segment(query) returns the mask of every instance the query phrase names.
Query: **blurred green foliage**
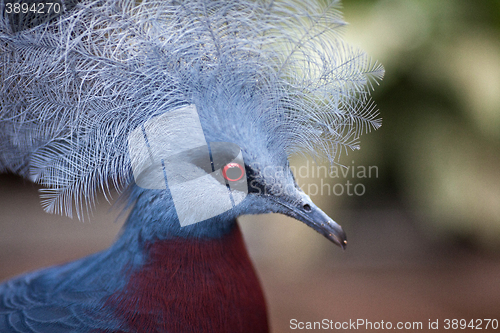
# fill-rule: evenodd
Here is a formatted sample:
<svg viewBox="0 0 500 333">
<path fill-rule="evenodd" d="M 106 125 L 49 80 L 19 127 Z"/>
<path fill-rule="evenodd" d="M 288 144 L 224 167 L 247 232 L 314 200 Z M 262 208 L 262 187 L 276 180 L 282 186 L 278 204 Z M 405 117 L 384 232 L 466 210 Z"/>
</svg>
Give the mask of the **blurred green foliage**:
<svg viewBox="0 0 500 333">
<path fill-rule="evenodd" d="M 383 118 L 383 127 L 378 131 L 361 138 L 362 151 L 355 156 L 369 158 L 369 165 L 379 165 L 381 176 L 371 186 L 370 193 L 397 195 L 413 214 L 423 230 L 437 239 L 460 239 L 481 247 L 492 249 L 500 249 L 500 0 L 473 1 L 463 0 L 344 0 L 343 5 L 344 18 L 349 24 L 346 30 L 345 39 L 365 50 L 384 65 L 387 73 L 380 86 L 375 88 L 374 97 Z"/>
</svg>

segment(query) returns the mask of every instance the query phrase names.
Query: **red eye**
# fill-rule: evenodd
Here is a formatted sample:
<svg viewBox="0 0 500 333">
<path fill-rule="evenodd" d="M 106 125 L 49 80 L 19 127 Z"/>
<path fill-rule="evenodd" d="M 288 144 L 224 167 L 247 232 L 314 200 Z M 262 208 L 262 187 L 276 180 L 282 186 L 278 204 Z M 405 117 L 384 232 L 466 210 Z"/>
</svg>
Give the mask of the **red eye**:
<svg viewBox="0 0 500 333">
<path fill-rule="evenodd" d="M 240 164 L 236 163 L 227 163 L 229 164 L 225 165 L 222 171 L 223 176 L 226 180 L 231 181 L 237 181 L 241 179 L 243 177 L 244 173 L 244 169 Z"/>
</svg>

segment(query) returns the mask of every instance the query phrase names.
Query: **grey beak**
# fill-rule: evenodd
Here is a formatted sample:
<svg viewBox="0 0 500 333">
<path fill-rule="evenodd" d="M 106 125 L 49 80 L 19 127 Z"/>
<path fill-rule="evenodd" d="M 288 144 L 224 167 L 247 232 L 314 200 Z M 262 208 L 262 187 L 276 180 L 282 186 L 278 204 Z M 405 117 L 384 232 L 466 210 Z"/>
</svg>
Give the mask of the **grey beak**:
<svg viewBox="0 0 500 333">
<path fill-rule="evenodd" d="M 303 222 L 307 225 L 312 228 L 343 249 L 346 249 L 347 241 L 346 235 L 342 227 L 330 218 L 330 217 L 314 204 L 308 196 L 301 192 L 303 199 L 301 205 L 295 205 L 288 202 L 284 202 L 283 199 L 275 198 L 273 199 L 287 210 L 282 213 Z"/>
<path fill-rule="evenodd" d="M 298 219 L 302 221 L 334 243 L 340 247 L 345 250 L 347 244 L 347 240 L 346 235 L 344 231 L 341 226 L 334 221 L 326 214 L 320 209 L 316 206 L 309 203 L 311 210 L 299 215 Z"/>
</svg>

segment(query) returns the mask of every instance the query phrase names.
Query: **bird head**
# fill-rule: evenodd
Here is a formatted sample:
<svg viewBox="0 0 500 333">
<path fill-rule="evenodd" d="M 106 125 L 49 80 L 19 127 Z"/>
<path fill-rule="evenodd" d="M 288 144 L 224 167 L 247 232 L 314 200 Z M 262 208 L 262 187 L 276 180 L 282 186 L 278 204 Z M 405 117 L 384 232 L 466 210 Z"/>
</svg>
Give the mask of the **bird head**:
<svg viewBox="0 0 500 333">
<path fill-rule="evenodd" d="M 279 134 L 280 130 L 272 125 L 266 123 L 268 119 L 246 117 L 247 124 L 244 122 L 237 126 L 226 124 L 227 128 L 249 128 L 241 133 L 221 128 L 221 132 L 230 133 L 223 140 L 231 141 L 233 149 L 240 148 L 242 158 L 234 160 L 230 158 L 215 166 L 222 169 L 233 170 L 232 178 L 223 182 L 222 196 L 228 196 L 227 186 L 236 204 L 225 214 L 226 218 L 234 218 L 241 215 L 254 214 L 279 213 L 299 220 L 323 235 L 328 239 L 344 249 L 347 244 L 346 236 L 342 228 L 318 207 L 314 203 L 311 199 L 298 185 L 290 166 L 287 154 L 289 135 Z M 207 189 L 209 193 L 217 193 L 217 191 Z M 209 140 L 218 138 L 207 135 Z M 214 163 L 217 158 L 214 154 Z M 233 155 L 237 155 L 237 150 Z"/>
<path fill-rule="evenodd" d="M 299 187 L 286 161 L 265 165 L 258 162 L 250 163 L 246 166 L 247 170 L 249 186 L 248 195 L 242 203 L 242 209 L 236 209 L 238 214 L 248 214 L 279 213 L 296 219 L 304 223 L 318 232 L 337 245 L 344 249 L 347 244 L 347 239 L 342 227 L 333 220 L 318 207 L 313 202 L 309 196 Z"/>
<path fill-rule="evenodd" d="M 137 128 L 129 137 L 129 146 L 135 182 L 142 189 L 138 192 L 144 197 L 163 197 L 158 200 L 149 200 L 168 207 L 165 211 L 175 209 L 176 223 L 168 225 L 170 234 L 184 235 L 193 233 L 206 235 L 218 233 L 217 226 L 222 230 L 238 216 L 248 214 L 279 213 L 298 219 L 344 249 L 347 243 L 345 234 L 341 227 L 324 213 L 297 184 L 290 168 L 286 152 L 288 136 L 277 136 L 278 128 L 270 129 L 267 118 L 253 116 L 254 112 L 238 111 L 249 115 L 236 125 L 230 117 L 224 117 L 228 109 L 260 107 L 261 97 L 256 99 L 253 93 L 246 102 L 244 94 L 233 94 L 238 102 L 231 105 L 231 100 L 215 98 L 206 105 L 207 97 L 199 99 L 201 108 L 191 105 L 183 106 L 154 118 Z M 240 91 L 239 87 L 232 84 L 225 88 Z M 196 223 L 203 225 L 190 226 Z M 185 229 L 179 229 L 178 224 Z M 158 217 L 157 213 L 151 215 Z"/>
<path fill-rule="evenodd" d="M 83 217 L 94 205 L 96 191 L 100 189 L 108 199 L 113 187 L 119 191 L 133 187 L 131 197 L 141 209 L 141 219 L 148 218 L 153 225 L 167 211 L 177 224 L 165 229 L 186 233 L 227 227 L 238 215 L 277 212 L 302 221 L 342 247 L 346 244 L 345 234 L 339 226 L 317 207 L 297 185 L 288 164 L 289 156 L 299 153 L 327 159 L 336 164 L 341 151 L 358 148 L 358 138 L 362 133 L 379 127 L 381 122 L 369 96 L 373 83 L 382 78 L 384 70 L 361 51 L 351 47 L 341 40 L 338 30 L 345 24 L 338 11 L 339 1 L 190 1 L 188 6 L 182 2 L 110 0 L 99 2 L 83 2 L 57 18 L 26 30 L 13 31 L 6 25 L 1 36 L 0 51 L 10 63 L 1 69 L 3 97 L 1 140 L 9 144 L 0 153 L 0 170 L 11 170 L 42 185 L 42 203 L 46 211 Z"/>
</svg>

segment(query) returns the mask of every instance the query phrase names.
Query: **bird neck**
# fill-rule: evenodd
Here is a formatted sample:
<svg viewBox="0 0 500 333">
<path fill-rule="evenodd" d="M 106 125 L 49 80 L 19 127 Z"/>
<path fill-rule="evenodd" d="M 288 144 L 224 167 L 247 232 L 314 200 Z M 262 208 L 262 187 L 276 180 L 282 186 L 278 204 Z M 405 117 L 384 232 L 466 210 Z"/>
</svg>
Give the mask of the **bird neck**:
<svg viewBox="0 0 500 333">
<path fill-rule="evenodd" d="M 134 267 L 123 267 L 129 272 L 125 286 L 116 292 L 107 300 L 105 305 L 121 318 L 132 331 L 157 332 L 244 332 L 251 331 L 267 332 L 268 325 L 265 302 L 259 282 L 248 254 L 238 225 L 235 220 L 203 222 L 181 228 L 170 210 L 156 211 L 152 201 L 149 206 L 143 206 L 144 202 L 139 200 L 129 217 L 123 234 L 115 245 L 121 247 L 126 246 L 129 253 L 136 252 L 129 247 L 133 243 L 140 247 L 141 259 Z"/>
<path fill-rule="evenodd" d="M 134 200 L 133 207 L 125 224 L 122 237 L 133 242 L 136 240 L 140 243 L 151 242 L 177 238 L 194 239 L 218 239 L 229 233 L 232 229 L 236 222 L 236 218 L 228 212 L 201 222 L 185 226 L 181 226 L 177 215 L 173 201 L 170 195 L 167 191 L 161 191 L 147 190 L 134 196 Z"/>
</svg>

